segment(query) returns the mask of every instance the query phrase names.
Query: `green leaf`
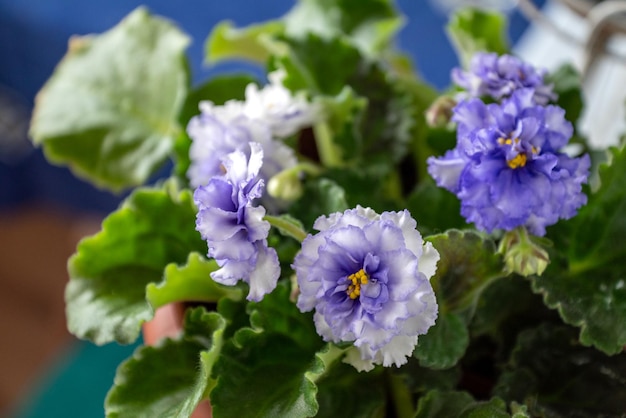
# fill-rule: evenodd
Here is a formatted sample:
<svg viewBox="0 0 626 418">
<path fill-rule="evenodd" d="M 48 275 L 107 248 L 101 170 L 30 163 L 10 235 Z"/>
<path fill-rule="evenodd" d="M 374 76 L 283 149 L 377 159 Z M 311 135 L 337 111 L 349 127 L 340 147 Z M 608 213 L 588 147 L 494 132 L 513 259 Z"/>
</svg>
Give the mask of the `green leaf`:
<svg viewBox="0 0 626 418">
<path fill-rule="evenodd" d="M 289 281 L 281 281 L 273 292 L 265 296 L 262 301 L 257 303 L 253 302 L 250 303 L 247 310 L 250 316 L 250 323 L 255 330 L 263 330 L 270 333 L 280 334 L 292 339 L 305 350 L 319 351 L 324 344 L 322 340 L 317 333 L 314 323 L 312 313 L 301 313 L 296 306 L 294 302 L 290 300 L 291 290 Z"/>
<path fill-rule="evenodd" d="M 461 312 L 468 309 L 473 310 L 483 289 L 495 279 L 502 276 L 502 258 L 497 254 L 494 242 L 472 231 L 449 230 L 445 233 L 428 237 L 440 254 L 440 258 L 435 275 L 431 280 L 440 307 L 440 311 Z"/>
<path fill-rule="evenodd" d="M 389 46 L 393 38 L 403 25 L 405 19 L 398 17 L 391 0 L 300 0 L 287 14 L 283 19 L 285 23 L 285 32 L 289 37 L 300 38 L 312 33 L 325 39 L 336 37 L 344 37 L 348 39 L 364 53 L 369 56 L 375 56 Z"/>
<path fill-rule="evenodd" d="M 618 355 L 609 357 L 597 350 L 580 345 L 576 340 L 576 330 L 562 325 L 545 324 L 539 327 L 522 331 L 518 337 L 517 345 L 494 390 L 495 394 L 509 401 L 516 401 L 530 406 L 532 416 L 548 416 L 557 417 L 578 416 L 583 417 L 618 416 L 623 413 L 626 400 L 626 354 L 622 353 Z"/>
<path fill-rule="evenodd" d="M 434 326 L 431 327 L 425 335 L 419 337 L 418 345 L 413 355 L 420 361 L 420 365 L 427 368 L 436 369 L 447 369 L 456 365 L 463 356 L 469 344 L 469 333 L 464 319 L 458 314 L 444 312 L 440 314 Z"/>
<path fill-rule="evenodd" d="M 219 268 L 215 260 L 208 260 L 197 253 L 190 253 L 186 265 L 180 267 L 175 263 L 170 264 L 165 268 L 164 279 L 161 283 L 149 283 L 146 289 L 146 297 L 152 308 L 156 309 L 169 303 L 186 301 L 209 302 L 215 303 L 223 297 L 229 297 L 238 301 L 242 296 L 241 289 L 234 287 L 229 287 L 218 284 L 209 275 Z"/>
<path fill-rule="evenodd" d="M 325 178 L 320 178 L 309 182 L 305 185 L 303 197 L 293 204 L 290 209 L 291 214 L 296 218 L 301 220 L 306 230 L 310 230 L 315 220 L 322 215 L 328 215 L 335 212 L 342 212 L 349 208 L 346 198 L 345 190 L 334 182 Z"/>
<path fill-rule="evenodd" d="M 399 375 L 404 381 L 411 392 L 421 394 L 436 389 L 444 391 L 453 389 L 458 386 L 461 376 L 461 369 L 459 365 L 443 370 L 435 370 L 421 366 L 418 360 L 411 356 L 405 365 L 398 369 L 390 369 L 390 372 Z"/>
<path fill-rule="evenodd" d="M 171 153 L 175 139 L 181 130 L 177 118 L 188 89 L 187 67 L 184 52 L 190 40 L 170 22 L 150 15 L 144 8 L 138 8 L 115 27 L 101 35 L 72 38 L 67 53 L 37 97 L 30 132 L 34 142 L 42 146 L 47 157 L 53 163 L 67 165 L 79 176 L 89 180 L 98 186 L 117 191 L 129 187 L 143 184 Z"/>
<path fill-rule="evenodd" d="M 448 229 L 455 228 L 461 228 L 468 225 L 460 214 L 460 204 L 459 200 L 455 195 L 444 189 L 439 187 L 430 179 L 424 179 L 419 185 L 409 196 L 406 204 L 407 208 L 418 222 L 418 229 L 424 234 L 440 233 Z"/>
<path fill-rule="evenodd" d="M 541 277 L 532 277 L 533 290 L 542 294 L 547 306 L 558 310 L 565 322 L 581 328 L 580 341 L 586 345 L 593 345 L 608 354 L 620 353 L 626 343 L 626 266 L 623 262 L 626 257 L 626 242 L 623 238 L 626 234 L 626 191 L 623 186 L 626 182 L 626 149 L 619 150 L 614 148 L 611 152 L 611 163 L 600 168 L 601 187 L 589 197 L 588 204 L 580 210 L 577 216 L 568 222 L 568 228 L 571 233 L 567 240 L 560 239 L 561 245 L 567 245 L 566 253 L 567 259 L 562 263 L 553 263 Z"/>
<path fill-rule="evenodd" d="M 245 89 L 247 85 L 256 81 L 254 78 L 246 75 L 222 75 L 213 78 L 205 83 L 193 89 L 186 98 L 184 105 L 179 115 L 179 121 L 182 126 L 187 126 L 192 117 L 199 114 L 199 102 L 208 100 L 217 105 L 221 105 L 230 100 L 245 100 Z M 185 130 L 180 133 L 176 140 L 175 146 L 176 162 L 175 172 L 182 179 L 186 179 L 186 174 L 190 164 L 189 151 L 191 140 Z"/>
<path fill-rule="evenodd" d="M 319 404 L 319 411 L 316 417 L 326 417 L 330 418 L 340 416 L 356 418 L 384 417 L 387 399 L 385 375 L 380 368 L 368 373 L 360 373 L 352 366 L 337 360 L 331 365 L 323 376 L 316 382 L 318 389 L 317 399 Z"/>
<path fill-rule="evenodd" d="M 228 59 L 243 59 L 262 64 L 266 62 L 270 56 L 270 50 L 269 46 L 273 37 L 284 33 L 284 22 L 273 20 L 267 22 L 253 25 L 240 29 L 235 28 L 232 22 L 228 21 L 224 21 L 215 26 L 205 43 L 205 60 L 209 63 L 213 64 Z"/>
<path fill-rule="evenodd" d="M 500 398 L 493 398 L 489 401 L 477 402 L 468 392 L 432 390 L 419 400 L 417 412 L 415 418 L 444 418 L 451 417 L 474 418 L 510 418 L 506 408 L 506 404 Z"/>
<path fill-rule="evenodd" d="M 361 59 L 359 51 L 346 40 L 338 38 L 325 39 L 310 33 L 305 37 L 300 39 L 292 38 L 281 38 L 287 48 L 283 54 L 277 58 L 279 63 L 287 72 L 287 76 L 284 81 L 285 86 L 295 91 L 307 89 L 313 93 L 334 96 L 338 95 L 344 88 L 347 80 L 357 72 Z"/>
<path fill-rule="evenodd" d="M 468 392 L 432 390 L 419 399 L 415 418 L 443 418 L 459 416 L 461 412 L 469 406 L 475 403 L 474 399 Z"/>
<path fill-rule="evenodd" d="M 88 339 L 97 344 L 102 344 L 114 341 L 125 344 L 130 343 L 137 338 L 142 323 L 152 318 L 153 310 L 146 300 L 146 285 L 162 281 L 164 268 L 170 263 L 185 263 L 190 252 L 207 253 L 206 245 L 195 228 L 195 208 L 190 191 L 177 192 L 171 183 L 167 183 L 164 189 L 141 188 L 127 198 L 120 208 L 105 219 L 100 232 L 84 239 L 78 244 L 77 251 L 70 259 L 68 265 L 70 280 L 66 288 L 66 310 L 69 330 L 78 337 Z"/>
<path fill-rule="evenodd" d="M 469 8 L 460 10 L 452 16 L 446 28 L 448 34 L 455 48 L 460 61 L 465 68 L 468 68 L 473 55 L 478 52 L 494 52 L 500 54 L 506 53 L 509 49 L 506 37 L 506 20 L 503 15 L 495 12 L 489 12 L 477 9 L 471 9 Z"/>
<path fill-rule="evenodd" d="M 213 377 L 217 379 L 217 384 L 210 394 L 213 413 L 216 418 L 250 416 L 252 410 L 255 417 L 313 417 L 319 409 L 315 398 L 317 390 L 315 384 L 304 375 L 311 370 L 319 367 L 314 360 L 316 354 L 309 349 L 304 349 L 293 339 L 282 334 L 255 331 L 245 327 L 238 331 L 231 342 L 224 345 L 219 359 L 213 369 Z"/>
<path fill-rule="evenodd" d="M 566 118 L 576 127 L 579 118 L 583 108 L 582 81 L 580 73 L 570 64 L 564 64 L 555 71 L 549 74 L 546 78 L 547 84 L 552 83 L 554 92 L 558 95 L 557 105 L 564 109 Z"/>
<path fill-rule="evenodd" d="M 105 403 L 106 418 L 131 417 L 135 418 L 146 417 L 190 417 L 197 404 L 203 397 L 209 383 L 209 374 L 213 363 L 217 357 L 222 343 L 221 336 L 226 322 L 219 314 L 206 312 L 203 308 L 197 308 L 186 313 L 184 332 L 180 339 L 165 339 L 157 347 L 143 346 L 137 349 L 131 358 L 120 365 L 117 371 L 114 385 L 108 393 Z M 198 362 L 202 370 L 198 371 Z"/>
</svg>

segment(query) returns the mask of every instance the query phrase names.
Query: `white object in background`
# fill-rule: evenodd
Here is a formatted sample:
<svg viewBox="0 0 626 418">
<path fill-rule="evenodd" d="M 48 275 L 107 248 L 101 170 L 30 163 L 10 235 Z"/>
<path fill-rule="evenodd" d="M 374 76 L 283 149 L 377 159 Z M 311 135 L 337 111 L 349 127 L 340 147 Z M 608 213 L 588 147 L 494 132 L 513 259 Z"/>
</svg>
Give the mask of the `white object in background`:
<svg viewBox="0 0 626 418">
<path fill-rule="evenodd" d="M 607 55 L 601 55 L 593 66 L 584 86 L 585 108 L 578 127 L 581 132 L 589 138 L 590 145 L 596 148 L 618 144 L 620 136 L 626 134 L 626 62 Z M 589 22 L 565 6 L 552 0 L 544 7 L 543 11 L 548 20 L 567 32 L 571 40 L 566 40 L 549 28 L 536 24 L 531 25 L 514 48 L 514 53 L 523 59 L 535 65 L 552 71 L 565 62 L 571 62 L 580 71 L 584 64 L 584 45 L 590 32 Z M 613 35 L 608 50 L 626 57 L 626 35 Z"/>
<path fill-rule="evenodd" d="M 515 7 L 517 3 L 517 0 L 428 0 L 433 8 L 439 10 L 445 14 L 449 14 L 462 7 L 476 7 L 484 9 L 493 9 L 505 12 L 509 11 Z"/>
</svg>

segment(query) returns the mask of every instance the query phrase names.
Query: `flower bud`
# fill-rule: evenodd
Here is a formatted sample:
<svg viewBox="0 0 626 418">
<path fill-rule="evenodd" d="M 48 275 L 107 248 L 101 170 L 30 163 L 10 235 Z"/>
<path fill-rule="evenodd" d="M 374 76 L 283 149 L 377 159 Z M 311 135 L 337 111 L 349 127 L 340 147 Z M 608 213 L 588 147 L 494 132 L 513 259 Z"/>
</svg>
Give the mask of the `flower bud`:
<svg viewBox="0 0 626 418">
<path fill-rule="evenodd" d="M 425 115 L 427 124 L 431 127 L 436 128 L 443 128 L 447 126 L 453 115 L 453 109 L 457 103 L 452 97 L 446 96 L 441 96 L 435 100 L 427 110 Z"/>
<path fill-rule="evenodd" d="M 538 242 L 528 235 L 525 227 L 520 227 L 506 233 L 501 240 L 498 252 L 503 255 L 505 264 L 505 270 L 509 273 L 516 273 L 526 277 L 532 275 L 541 275 L 549 263 L 549 256 L 547 252 Z"/>
</svg>

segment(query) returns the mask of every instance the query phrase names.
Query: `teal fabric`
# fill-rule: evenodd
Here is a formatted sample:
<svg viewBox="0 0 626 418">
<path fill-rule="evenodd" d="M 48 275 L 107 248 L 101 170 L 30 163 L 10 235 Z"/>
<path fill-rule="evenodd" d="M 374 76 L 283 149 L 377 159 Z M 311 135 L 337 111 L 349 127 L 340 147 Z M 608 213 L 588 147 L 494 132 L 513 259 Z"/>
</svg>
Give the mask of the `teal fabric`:
<svg viewBox="0 0 626 418">
<path fill-rule="evenodd" d="M 117 367 L 124 360 L 130 357 L 141 342 L 128 346 L 122 346 L 115 344 L 111 344 L 101 347 L 85 342 L 77 342 L 71 349 L 64 353 L 54 366 L 38 384 L 35 389 L 22 400 L 18 411 L 14 414 L 14 418 L 87 418 L 104 416 L 103 404 L 106 394 L 112 385 Z"/>
</svg>

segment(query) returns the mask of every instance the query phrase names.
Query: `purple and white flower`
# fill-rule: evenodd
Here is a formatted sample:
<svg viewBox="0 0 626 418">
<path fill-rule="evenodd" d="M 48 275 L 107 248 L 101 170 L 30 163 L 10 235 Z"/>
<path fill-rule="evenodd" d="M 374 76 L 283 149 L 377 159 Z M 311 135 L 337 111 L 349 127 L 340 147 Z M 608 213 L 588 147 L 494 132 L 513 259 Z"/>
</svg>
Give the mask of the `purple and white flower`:
<svg viewBox="0 0 626 418">
<path fill-rule="evenodd" d="M 557 97 L 552 90 L 552 85 L 546 85 L 543 80 L 547 71 L 537 69 L 531 65 L 522 61 L 516 57 L 509 55 L 498 56 L 494 53 L 479 52 L 472 57 L 469 72 L 456 67 L 452 72 L 452 80 L 459 86 L 467 90 L 470 96 L 476 97 L 489 96 L 497 100 L 511 96 L 516 90 L 527 88 L 534 88 L 534 99 L 537 104 L 546 104 Z"/>
<path fill-rule="evenodd" d="M 215 259 L 220 268 L 210 275 L 218 283 L 231 286 L 241 279 L 250 284 L 249 300 L 259 301 L 266 294 L 271 292 L 275 287 L 280 274 L 280 267 L 276 251 L 268 245 L 267 240 L 270 224 L 263 219 L 266 212 L 264 206 L 255 206 L 253 202 L 263 194 L 264 181 L 259 178 L 259 171 L 263 163 L 263 151 L 259 143 L 249 143 L 250 157 L 238 150 L 221 159 L 225 174 L 212 177 L 206 185 L 198 187 L 194 193 L 194 201 L 198 208 L 196 227 L 209 246 L 208 256 Z"/>
<path fill-rule="evenodd" d="M 254 142 L 258 143 L 262 146 L 265 157 L 263 165 L 260 169 L 260 176 L 266 182 L 274 175 L 297 164 L 297 160 L 292 149 L 283 143 L 272 138 L 271 128 L 263 121 L 247 117 L 244 111 L 244 102 L 230 101 L 221 106 L 217 106 L 207 101 L 200 103 L 201 114 L 192 118 L 188 124 L 187 131 L 192 141 L 189 154 L 191 163 L 187 173 L 191 186 L 195 188 L 207 184 L 214 176 L 222 174 L 223 158 L 234 151 L 241 151 L 249 157 L 249 143 Z"/>
<path fill-rule="evenodd" d="M 282 70 L 278 70 L 268 74 L 269 83 L 259 90 L 256 84 L 251 83 L 246 87 L 245 94 L 244 112 L 249 118 L 262 121 L 268 125 L 274 138 L 284 138 L 294 134 L 303 128 L 312 125 L 319 116 L 319 108 L 308 101 L 303 93 L 293 95 L 282 83 L 287 74 Z"/>
<path fill-rule="evenodd" d="M 461 214 L 470 222 L 474 222 L 478 228 L 489 232 L 497 228 L 511 230 L 519 226 L 526 226 L 533 235 L 545 235 L 545 227 L 574 216 L 579 208 L 586 203 L 587 197 L 582 191 L 582 184 L 587 182 L 590 164 L 589 155 L 574 159 L 559 151 L 568 143 L 574 129 L 564 116 L 564 110 L 556 106 L 537 106 L 533 98 L 534 89 L 522 89 L 513 93 L 512 97 L 501 104 L 484 104 L 480 99 L 471 99 L 460 103 L 454 110 L 453 121 L 457 122 L 457 146 L 440 158 L 430 157 L 428 170 L 439 186 L 443 187 L 456 194 L 461 201 Z"/>
<path fill-rule="evenodd" d="M 296 305 L 303 312 L 314 310 L 314 318 L 317 331 L 327 342 L 353 342 L 355 349 L 346 356 L 346 360 L 360 371 L 372 369 L 375 364 L 402 366 L 413 352 L 419 336 L 425 333 L 435 322 L 438 310 L 435 295 L 429 280 L 436 270 L 439 254 L 430 243 L 425 243 L 416 228 L 416 222 L 407 210 L 399 212 L 385 212 L 379 215 L 370 209 L 357 206 L 358 208 L 319 217 L 313 227 L 320 232 L 303 240 L 301 252 L 296 256 L 293 266 L 296 272 L 300 291 Z"/>
</svg>

